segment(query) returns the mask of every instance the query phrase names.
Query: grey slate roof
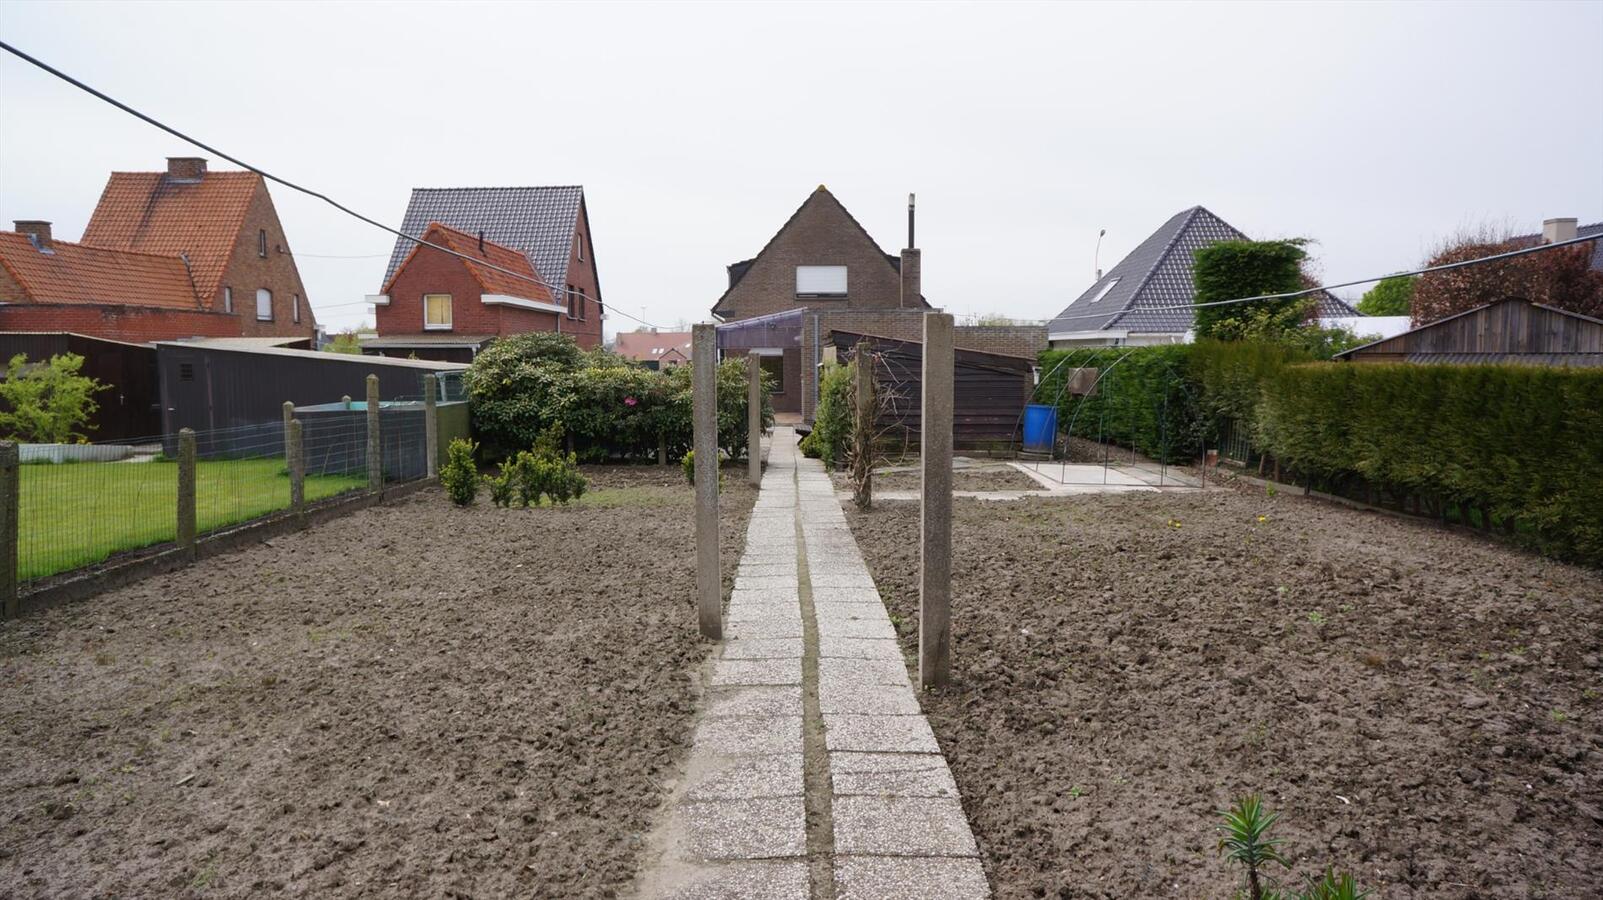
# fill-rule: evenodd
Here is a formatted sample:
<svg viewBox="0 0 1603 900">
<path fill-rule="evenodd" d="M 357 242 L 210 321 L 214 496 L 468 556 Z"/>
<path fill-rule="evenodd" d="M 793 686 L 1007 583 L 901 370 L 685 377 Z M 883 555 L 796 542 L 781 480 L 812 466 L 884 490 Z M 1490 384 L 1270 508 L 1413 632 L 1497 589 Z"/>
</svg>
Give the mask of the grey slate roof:
<svg viewBox="0 0 1603 900">
<path fill-rule="evenodd" d="M 1577 226 L 1577 238 L 1592 237 L 1600 238 L 1593 246 L 1593 254 L 1591 259 L 1590 268 L 1595 271 L 1603 271 L 1603 222 L 1593 224 Z M 1510 240 L 1521 246 L 1534 246 L 1544 240 L 1541 233 L 1516 236 Z"/>
<path fill-rule="evenodd" d="M 1162 309 L 1171 306 L 1187 306 L 1194 301 L 1195 291 L 1192 273 L 1195 251 L 1219 241 L 1248 239 L 1245 235 L 1203 207 L 1197 205 L 1173 216 L 1059 314 L 1048 326 L 1048 333 L 1085 332 L 1115 329 L 1150 333 L 1182 333 L 1190 329 L 1195 315 L 1191 309 Z M 1352 307 L 1325 291 L 1318 298 L 1318 316 L 1359 316 Z M 1094 299 L 1105 288 L 1107 295 Z"/>
<path fill-rule="evenodd" d="M 525 253 L 541 277 L 559 292 L 564 288 L 583 192 L 582 186 L 562 186 L 414 189 L 400 231 L 419 237 L 432 221 L 472 235 L 482 230 L 486 239 Z M 398 238 L 381 285 L 387 284 L 414 245 L 412 241 Z"/>
</svg>

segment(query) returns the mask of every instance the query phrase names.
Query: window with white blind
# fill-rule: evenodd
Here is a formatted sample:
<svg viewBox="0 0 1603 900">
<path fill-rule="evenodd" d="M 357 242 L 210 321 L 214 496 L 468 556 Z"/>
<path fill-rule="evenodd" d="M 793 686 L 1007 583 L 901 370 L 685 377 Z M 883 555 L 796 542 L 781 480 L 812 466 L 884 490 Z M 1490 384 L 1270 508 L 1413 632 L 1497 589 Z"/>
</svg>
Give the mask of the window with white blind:
<svg viewBox="0 0 1603 900">
<path fill-rule="evenodd" d="M 300 300 L 298 294 L 292 294 L 292 310 L 293 322 L 298 324 L 301 320 Z"/>
<path fill-rule="evenodd" d="M 452 307 L 450 294 L 426 294 L 423 299 L 425 320 L 424 325 L 425 330 L 450 330 L 452 326 Z"/>
<path fill-rule="evenodd" d="M 232 288 L 225 286 L 223 290 L 223 304 L 225 313 L 233 313 L 234 309 Z"/>
<path fill-rule="evenodd" d="M 261 321 L 269 321 L 273 320 L 272 295 L 270 290 L 263 288 L 256 291 L 256 320 Z"/>
<path fill-rule="evenodd" d="M 847 296 L 847 266 L 796 266 L 796 297 L 801 298 L 843 298 Z"/>
</svg>

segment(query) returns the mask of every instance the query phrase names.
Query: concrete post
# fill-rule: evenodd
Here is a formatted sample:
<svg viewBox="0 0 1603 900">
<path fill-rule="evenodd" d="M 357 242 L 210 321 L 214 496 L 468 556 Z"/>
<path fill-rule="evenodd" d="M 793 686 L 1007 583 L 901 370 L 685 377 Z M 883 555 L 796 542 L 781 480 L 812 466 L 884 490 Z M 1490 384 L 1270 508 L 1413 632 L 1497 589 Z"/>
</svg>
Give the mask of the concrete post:
<svg viewBox="0 0 1603 900">
<path fill-rule="evenodd" d="M 875 425 L 875 390 L 873 360 L 869 343 L 865 340 L 856 344 L 854 362 L 854 386 L 855 390 L 852 469 L 853 499 L 856 506 L 865 510 L 871 508 L 872 494 L 873 433 Z"/>
<path fill-rule="evenodd" d="M 760 486 L 762 471 L 760 442 L 762 429 L 761 402 L 761 377 L 760 358 L 754 354 L 749 354 L 747 358 L 748 380 L 748 479 L 753 486 Z"/>
<path fill-rule="evenodd" d="M 715 325 L 697 323 L 693 328 L 693 440 L 696 505 L 697 583 L 698 618 L 701 635 L 717 640 L 722 638 L 721 617 L 722 596 L 720 562 L 718 500 L 717 369 Z"/>
<path fill-rule="evenodd" d="M 380 415 L 379 382 L 376 374 L 370 374 L 366 380 L 367 457 L 368 483 L 369 490 L 381 490 L 383 485 L 383 465 L 380 429 Z"/>
<path fill-rule="evenodd" d="M 922 494 L 921 513 L 919 670 L 922 688 L 940 687 L 950 682 L 950 630 L 953 383 L 954 360 L 952 315 L 932 312 L 924 315 L 921 438 Z"/>
<path fill-rule="evenodd" d="M 291 419 L 287 429 L 288 456 L 287 460 L 291 489 L 291 509 L 298 514 L 304 511 L 305 501 L 305 467 L 302 423 L 297 419 Z"/>
<path fill-rule="evenodd" d="M 294 416 L 294 404 L 290 401 L 285 401 L 282 405 L 282 409 L 284 433 L 284 451 L 287 459 L 289 451 L 289 425 Z"/>
<path fill-rule="evenodd" d="M 197 529 L 197 461 L 195 431 L 186 427 L 179 430 L 178 451 L 178 466 L 176 539 L 179 548 L 192 558 L 195 553 Z"/>
<path fill-rule="evenodd" d="M 438 476 L 438 445 L 437 392 L 438 376 L 430 374 L 423 378 L 427 477 L 432 478 Z"/>
<path fill-rule="evenodd" d="M 0 445 L 0 606 L 5 618 L 16 618 L 20 613 L 19 572 L 20 498 L 20 471 L 19 450 L 16 443 L 4 440 Z"/>
</svg>

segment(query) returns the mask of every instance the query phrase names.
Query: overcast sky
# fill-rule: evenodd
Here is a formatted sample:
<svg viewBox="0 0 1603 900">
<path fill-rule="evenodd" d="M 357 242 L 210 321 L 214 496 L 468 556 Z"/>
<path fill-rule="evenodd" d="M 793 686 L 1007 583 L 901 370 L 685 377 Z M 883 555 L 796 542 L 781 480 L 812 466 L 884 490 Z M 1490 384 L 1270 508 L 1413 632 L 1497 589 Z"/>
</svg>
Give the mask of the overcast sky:
<svg viewBox="0 0 1603 900">
<path fill-rule="evenodd" d="M 1267 5 L 743 4 L 33 4 L 0 4 L 0 37 L 226 151 L 398 226 L 412 187 L 581 184 L 586 188 L 604 300 L 613 308 L 665 326 L 704 319 L 726 283 L 725 265 L 754 255 L 816 185 L 825 183 L 889 252 L 905 244 L 905 194 L 918 192 L 925 296 L 948 311 L 1050 318 L 1091 283 L 1097 230 L 1106 227 L 1100 262 L 1107 269 L 1176 211 L 1201 203 L 1253 237 L 1310 236 L 1322 278 L 1341 281 L 1411 267 L 1446 233 L 1487 222 L 1535 231 L 1545 216 L 1603 220 L 1603 3 Z M 152 170 L 194 150 L 4 53 L 0 57 L 0 219 L 49 218 L 59 238 L 77 240 L 111 170 Z M 362 296 L 377 291 L 392 239 L 309 198 L 271 188 L 318 319 L 333 331 L 371 318 Z M 608 332 L 636 325 L 614 314 Z"/>
</svg>

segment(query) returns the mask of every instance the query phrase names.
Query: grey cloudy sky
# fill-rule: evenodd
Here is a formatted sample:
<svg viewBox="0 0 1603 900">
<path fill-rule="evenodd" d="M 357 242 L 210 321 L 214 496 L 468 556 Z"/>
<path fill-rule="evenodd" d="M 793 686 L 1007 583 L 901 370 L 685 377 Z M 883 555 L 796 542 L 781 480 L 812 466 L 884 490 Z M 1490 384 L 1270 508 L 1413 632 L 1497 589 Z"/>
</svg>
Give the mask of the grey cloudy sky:
<svg viewBox="0 0 1603 900">
<path fill-rule="evenodd" d="M 1105 269 L 1176 211 L 1201 203 L 1254 237 L 1311 236 L 1321 276 L 1338 281 L 1413 266 L 1446 233 L 1487 222 L 1535 231 L 1545 216 L 1603 220 L 1603 3 L 1211 5 L 813 3 L 807 4 L 33 4 L 0 4 L 0 34 L 8 41 L 217 146 L 397 225 L 412 187 L 583 183 L 587 192 L 604 295 L 610 306 L 663 325 L 703 319 L 726 283 L 725 264 L 753 255 L 818 183 L 827 184 L 888 251 L 904 244 L 905 194 L 917 191 L 926 296 L 949 311 L 1049 318 L 1091 282 L 1097 229 L 1107 228 L 1101 259 Z M 77 239 L 111 170 L 153 170 L 188 147 L 7 55 L 0 59 L 0 220 L 50 218 L 62 239 Z M 341 329 L 369 316 L 360 298 L 378 289 L 390 238 L 278 186 L 272 191 L 320 322 Z M 635 326 L 614 315 L 609 331 Z"/>
</svg>

